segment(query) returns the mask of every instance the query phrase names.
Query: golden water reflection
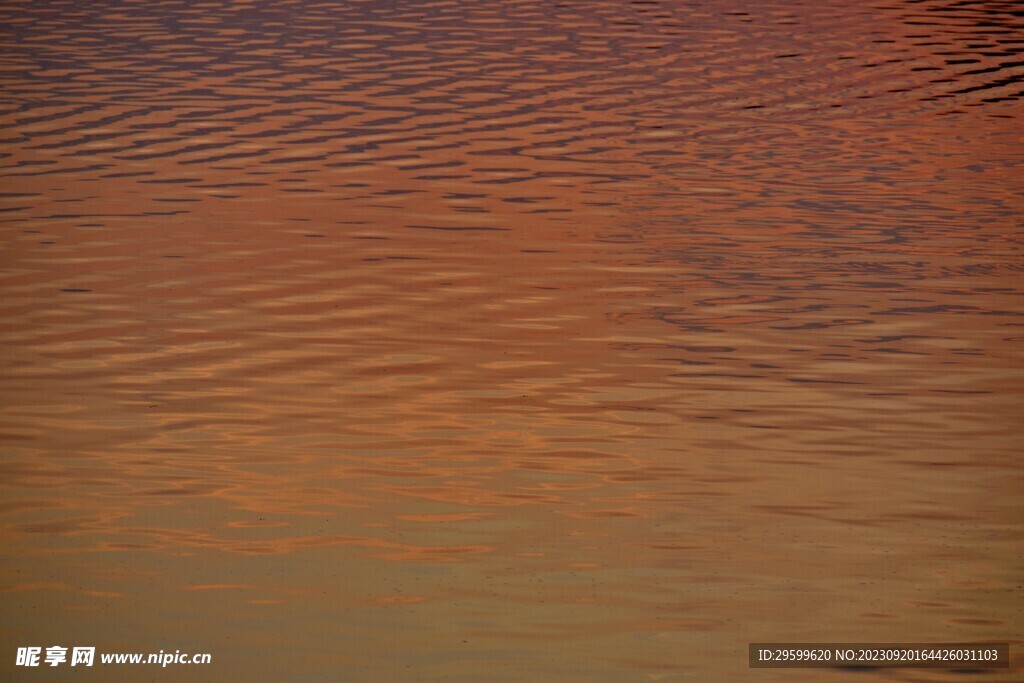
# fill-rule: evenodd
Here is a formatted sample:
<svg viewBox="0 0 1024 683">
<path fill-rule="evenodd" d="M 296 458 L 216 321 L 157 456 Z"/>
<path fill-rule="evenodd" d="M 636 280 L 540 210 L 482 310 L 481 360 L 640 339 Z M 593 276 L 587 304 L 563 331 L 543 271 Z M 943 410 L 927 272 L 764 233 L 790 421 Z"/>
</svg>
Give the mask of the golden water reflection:
<svg viewBox="0 0 1024 683">
<path fill-rule="evenodd" d="M 1020 274 L 1019 19 L 1005 3 L 765 3 L 746 9 L 676 2 L 458 3 L 179 3 L 10 3 L 5 8 L 3 193 L 3 531 L 9 552 L 1 570 L 4 652 L 26 645 L 94 645 L 104 652 L 210 651 L 213 666 L 162 670 L 166 679 L 583 681 L 746 679 L 748 641 L 1020 641 Z M 963 674 L 907 669 L 863 673 L 872 680 L 954 680 Z M 760 680 L 847 680 L 846 671 L 763 670 Z M 1019 678 L 1020 662 L 990 680 Z M 43 673 L 10 667 L 5 680 Z"/>
</svg>

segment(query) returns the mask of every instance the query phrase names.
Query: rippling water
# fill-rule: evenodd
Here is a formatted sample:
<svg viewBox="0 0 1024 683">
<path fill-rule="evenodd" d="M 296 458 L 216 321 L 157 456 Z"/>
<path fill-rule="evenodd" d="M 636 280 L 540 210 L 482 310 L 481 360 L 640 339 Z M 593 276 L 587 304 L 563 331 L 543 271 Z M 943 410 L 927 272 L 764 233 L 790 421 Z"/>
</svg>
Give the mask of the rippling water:
<svg viewBox="0 0 1024 683">
<path fill-rule="evenodd" d="M 848 681 L 850 671 L 747 671 L 748 641 L 1022 641 L 1021 284 L 1023 21 L 1016 3 L 939 0 L 760 2 L 645 0 L 363 1 L 6 0 L 1 4 L 3 339 L 3 650 L 5 678 L 52 679 L 53 673 L 12 667 L 17 645 L 95 645 L 99 651 L 210 651 L 213 666 L 168 668 L 144 680 Z M 960 680 L 965 676 L 919 669 L 862 673 L 863 680 Z M 986 681 L 1020 677 L 1020 661 Z M 113 680 L 99 665 L 78 677 Z"/>
</svg>

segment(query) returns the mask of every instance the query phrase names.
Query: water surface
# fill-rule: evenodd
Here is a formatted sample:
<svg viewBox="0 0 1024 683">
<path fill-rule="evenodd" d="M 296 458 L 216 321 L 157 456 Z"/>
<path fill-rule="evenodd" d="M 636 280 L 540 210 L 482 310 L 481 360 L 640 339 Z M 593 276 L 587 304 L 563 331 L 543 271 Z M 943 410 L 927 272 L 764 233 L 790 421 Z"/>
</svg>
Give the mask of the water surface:
<svg viewBox="0 0 1024 683">
<path fill-rule="evenodd" d="M 0 7 L 2 293 L 3 591 L 5 680 L 48 680 L 73 673 L 90 680 L 844 681 L 851 672 L 746 669 L 749 641 L 1022 641 L 1021 368 L 1021 106 L 1024 24 L 1015 3 L 938 0 L 756 2 L 571 0 L 183 2 L 6 0 Z M 211 652 L 211 667 L 15 669 L 16 646 L 62 644 L 115 652 Z M 966 680 L 934 669 L 860 673 L 868 681 Z M 1020 661 L 984 680 L 1019 679 Z"/>
</svg>

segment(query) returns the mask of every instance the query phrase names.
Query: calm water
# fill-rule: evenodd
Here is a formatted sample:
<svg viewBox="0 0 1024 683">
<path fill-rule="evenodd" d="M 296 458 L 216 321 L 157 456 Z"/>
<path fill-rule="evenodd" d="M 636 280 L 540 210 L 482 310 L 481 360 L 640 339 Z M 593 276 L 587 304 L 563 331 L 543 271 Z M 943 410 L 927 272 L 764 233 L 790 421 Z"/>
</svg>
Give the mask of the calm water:
<svg viewBox="0 0 1024 683">
<path fill-rule="evenodd" d="M 748 641 L 1024 641 L 1022 521 L 1022 126 L 1024 20 L 1016 3 L 943 0 L 828 1 L 592 0 L 365 1 L 3 0 L 0 56 L 3 402 L 2 676 L 5 680 L 304 681 L 929 681 L 979 678 L 925 670 L 870 672 L 747 670 Z M 16 669 L 14 649 L 27 645 L 96 646 L 100 652 L 209 651 L 211 667 Z M 1012 668 L 983 680 L 1020 680 L 1024 663 Z"/>
</svg>

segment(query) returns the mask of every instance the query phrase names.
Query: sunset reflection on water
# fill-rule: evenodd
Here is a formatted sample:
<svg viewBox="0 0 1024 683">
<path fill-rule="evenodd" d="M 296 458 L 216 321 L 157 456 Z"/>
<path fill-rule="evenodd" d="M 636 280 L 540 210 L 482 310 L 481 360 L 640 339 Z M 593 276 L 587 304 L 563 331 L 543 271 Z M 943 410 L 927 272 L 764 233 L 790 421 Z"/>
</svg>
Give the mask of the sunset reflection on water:
<svg viewBox="0 0 1024 683">
<path fill-rule="evenodd" d="M 2 412 L 5 562 L 0 566 L 5 680 L 42 680 L 50 672 L 12 666 L 17 646 L 93 646 L 104 652 L 209 651 L 212 665 L 144 670 L 145 680 L 735 681 L 848 681 L 844 670 L 747 670 L 748 642 L 1021 641 L 1021 192 L 1021 18 L 1011 2 L 755 3 L 595 0 L 484 2 L 27 2 L 3 4 L 1 214 L 4 236 Z M 963 674 L 918 668 L 860 672 L 870 680 L 962 680 Z M 75 668 L 82 680 L 135 679 L 137 668 Z M 985 680 L 1019 679 L 1020 659 Z"/>
</svg>

